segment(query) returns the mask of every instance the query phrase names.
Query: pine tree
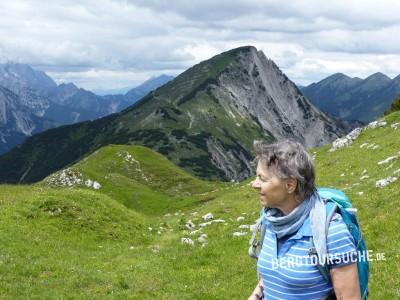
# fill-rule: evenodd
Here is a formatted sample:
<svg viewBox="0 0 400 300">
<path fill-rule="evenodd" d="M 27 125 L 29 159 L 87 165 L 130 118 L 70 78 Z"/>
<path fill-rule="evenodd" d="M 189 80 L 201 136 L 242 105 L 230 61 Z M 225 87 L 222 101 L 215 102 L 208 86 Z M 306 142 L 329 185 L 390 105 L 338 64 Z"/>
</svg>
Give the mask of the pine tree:
<svg viewBox="0 0 400 300">
<path fill-rule="evenodd" d="M 395 111 L 400 111 L 400 96 L 397 96 L 392 103 L 390 109 L 386 111 L 385 111 L 384 115 L 387 115 Z"/>
</svg>

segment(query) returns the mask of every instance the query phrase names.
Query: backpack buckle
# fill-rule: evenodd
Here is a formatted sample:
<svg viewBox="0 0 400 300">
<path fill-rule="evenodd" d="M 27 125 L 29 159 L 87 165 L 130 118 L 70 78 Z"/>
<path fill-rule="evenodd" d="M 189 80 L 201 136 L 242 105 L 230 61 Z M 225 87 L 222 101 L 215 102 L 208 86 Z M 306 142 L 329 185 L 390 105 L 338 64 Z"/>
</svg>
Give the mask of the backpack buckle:
<svg viewBox="0 0 400 300">
<path fill-rule="evenodd" d="M 311 247 L 308 251 L 308 252 L 310 256 L 314 256 L 317 255 L 317 251 L 315 247 Z"/>
</svg>

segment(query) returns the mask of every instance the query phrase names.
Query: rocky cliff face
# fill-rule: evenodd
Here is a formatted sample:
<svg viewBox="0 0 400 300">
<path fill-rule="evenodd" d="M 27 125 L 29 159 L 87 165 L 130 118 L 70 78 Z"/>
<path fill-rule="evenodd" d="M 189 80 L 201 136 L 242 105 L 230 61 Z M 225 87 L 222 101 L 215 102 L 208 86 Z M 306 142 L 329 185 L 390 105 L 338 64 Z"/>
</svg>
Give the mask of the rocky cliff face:
<svg viewBox="0 0 400 300">
<path fill-rule="evenodd" d="M 39 94 L 44 95 L 50 90 L 57 87 L 57 84 L 47 75 L 44 72 L 33 69 L 29 65 L 10 62 L 4 64 L 0 64 L 0 85 L 7 88 L 13 92 L 18 95 L 25 90 L 34 90 Z"/>
<path fill-rule="evenodd" d="M 16 145 L 20 143 L 28 136 L 50 128 L 59 125 L 59 123 L 36 116 L 42 112 L 42 107 L 38 106 L 38 102 L 35 101 L 35 95 L 30 95 L 30 102 L 24 101 L 22 102 L 20 97 L 11 91 L 0 86 L 0 153 L 4 153 Z M 25 100 L 28 99 L 26 96 Z"/>
<path fill-rule="evenodd" d="M 30 66 L 24 64 L 12 63 L 7 63 L 5 64 L 0 64 L 0 86 L 3 87 L 17 95 L 18 99 L 14 101 L 18 108 L 20 105 L 31 110 L 33 114 L 39 117 L 43 116 L 50 105 L 50 101 L 46 96 L 47 92 L 57 87 L 56 83 L 48 76 L 43 72 L 32 69 Z"/>
<path fill-rule="evenodd" d="M 276 139 L 292 138 L 298 140 L 308 147 L 315 147 L 329 142 L 336 137 L 344 133 L 344 128 L 312 105 L 308 100 L 298 89 L 294 83 L 287 78 L 273 61 L 267 58 L 262 51 L 258 51 L 253 47 L 243 49 L 238 55 L 238 63 L 240 67 L 231 66 L 219 76 L 218 83 L 213 92 L 217 98 L 229 99 L 226 104 L 230 105 L 226 110 L 233 110 L 243 116 L 248 118 L 255 116 L 263 129 L 268 132 Z"/>
<path fill-rule="evenodd" d="M 302 94 L 293 83 L 286 77 L 272 60 L 266 58 L 263 52 L 253 47 L 246 47 L 235 50 L 235 59 L 217 77 L 215 82 L 210 84 L 205 87 L 211 97 L 217 99 L 225 112 L 231 119 L 231 128 L 226 128 L 226 132 L 230 132 L 234 136 L 232 127 L 239 127 L 247 123 L 242 120 L 253 123 L 252 125 L 260 129 L 263 135 L 253 135 L 253 139 L 258 138 L 269 140 L 279 140 L 288 138 L 297 140 L 308 147 L 316 147 L 330 142 L 346 132 L 345 128 L 314 107 Z M 244 138 L 239 135 L 233 137 L 242 148 L 232 150 L 219 140 L 211 137 L 206 140 L 212 163 L 224 173 L 225 177 L 232 179 L 242 179 L 250 176 L 253 172 L 251 165 L 251 147 L 248 143 L 244 143 Z"/>
</svg>

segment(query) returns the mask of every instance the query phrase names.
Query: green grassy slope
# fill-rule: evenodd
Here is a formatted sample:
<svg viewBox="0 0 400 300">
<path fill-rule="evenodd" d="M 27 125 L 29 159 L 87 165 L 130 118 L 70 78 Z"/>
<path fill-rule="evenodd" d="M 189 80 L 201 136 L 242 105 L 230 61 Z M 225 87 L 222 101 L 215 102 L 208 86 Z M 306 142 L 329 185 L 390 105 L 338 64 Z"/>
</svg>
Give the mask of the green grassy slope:
<svg viewBox="0 0 400 300">
<path fill-rule="evenodd" d="M 396 299 L 400 297 L 399 280 L 397 274 L 400 267 L 399 234 L 398 220 L 400 213 L 400 179 L 382 188 L 375 187 L 376 181 L 391 176 L 400 177 L 400 171 L 395 173 L 400 167 L 400 158 L 385 164 L 377 164 L 387 158 L 400 154 L 400 125 L 397 129 L 391 128 L 391 124 L 400 122 L 400 111 L 385 117 L 388 124 L 385 127 L 365 130 L 351 146 L 332 152 L 327 152 L 329 147 L 317 148 L 316 155 L 317 168 L 319 177 L 318 184 L 324 186 L 330 186 L 343 189 L 348 194 L 359 211 L 359 217 L 368 247 L 375 253 L 381 252 L 385 253 L 386 261 L 379 261 L 371 262 L 371 288 L 372 292 L 371 299 Z M 366 148 L 370 145 L 378 145 L 377 149 Z M 359 179 L 364 176 L 369 176 L 369 178 Z M 365 143 L 369 144 L 360 148 Z"/>
<path fill-rule="evenodd" d="M 122 205 L 107 196 L 87 190 L 77 189 L 45 189 L 40 187 L 14 186 L 2 185 L 0 196 L 1 209 L 0 226 L 0 254 L 1 268 L 0 299 L 55 299 L 71 297 L 75 298 L 90 299 L 93 290 L 103 291 L 108 289 L 108 285 L 113 284 L 118 285 L 119 279 L 117 274 L 110 276 L 114 269 L 114 262 L 119 260 L 120 254 L 128 251 L 130 245 L 148 243 L 148 237 L 140 235 L 144 227 L 144 218 L 136 212 L 127 209 Z"/>
<path fill-rule="evenodd" d="M 68 169 L 82 174 L 83 178 L 94 180 L 100 183 L 102 187 L 99 191 L 115 199 L 130 208 L 148 215 L 159 215 L 171 210 L 191 206 L 197 202 L 207 201 L 213 198 L 215 193 L 204 195 L 205 192 L 217 190 L 229 185 L 225 183 L 203 181 L 187 173 L 176 166 L 160 154 L 148 148 L 140 146 L 109 145 L 98 150 Z M 59 171 L 44 179 L 40 185 L 47 186 L 52 185 L 52 178 L 58 178 L 63 171 Z"/>
<path fill-rule="evenodd" d="M 111 145 L 101 149 L 72 167 L 91 179 L 99 182 L 103 187 L 97 190 L 81 187 L 46 187 L 47 180 L 32 186 L 0 186 L 1 227 L 0 256 L 0 298 L 11 299 L 183 299 L 246 299 L 256 282 L 255 261 L 247 257 L 247 244 L 250 234 L 240 237 L 232 237 L 235 231 L 247 232 L 247 229 L 239 229 L 239 225 L 253 224 L 259 212 L 258 194 L 248 186 L 250 179 L 239 184 L 223 184 L 201 181 L 181 171 L 160 155 L 142 147 Z M 400 168 L 400 158 L 387 164 L 377 164 L 400 151 L 400 129 L 391 128 L 391 124 L 400 122 L 400 112 L 386 116 L 388 126 L 364 131 L 350 147 L 328 152 L 329 146 L 309 150 L 316 158 L 318 185 L 344 189 L 356 206 L 369 250 L 385 253 L 386 261 L 371 262 L 371 299 L 396 299 L 400 297 L 398 281 L 399 257 L 398 244 L 399 180 L 383 188 L 375 188 L 375 182 L 391 175 Z M 223 219 L 225 223 L 214 223 L 191 235 L 184 226 L 191 219 L 198 229 L 203 220 L 201 216 L 209 212 L 213 213 L 215 219 Z M 201 233 L 207 234 L 207 243 L 203 248 L 197 239 Z M 181 244 L 182 236 L 194 239 L 195 246 Z M 125 161 L 127 151 L 141 165 Z M 375 149 L 360 146 L 365 143 L 380 145 Z M 369 178 L 359 179 L 367 174 Z"/>
</svg>

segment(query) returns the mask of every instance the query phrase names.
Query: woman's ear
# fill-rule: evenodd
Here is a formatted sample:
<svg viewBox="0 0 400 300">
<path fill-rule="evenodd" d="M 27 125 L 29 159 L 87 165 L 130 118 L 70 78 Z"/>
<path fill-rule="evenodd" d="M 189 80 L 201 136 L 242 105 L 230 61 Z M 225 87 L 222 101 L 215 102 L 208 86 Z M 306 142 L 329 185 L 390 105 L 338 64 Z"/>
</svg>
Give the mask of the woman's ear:
<svg viewBox="0 0 400 300">
<path fill-rule="evenodd" d="M 287 192 L 290 194 L 294 193 L 296 189 L 297 185 L 297 179 L 295 178 L 288 178 L 286 184 Z"/>
</svg>

